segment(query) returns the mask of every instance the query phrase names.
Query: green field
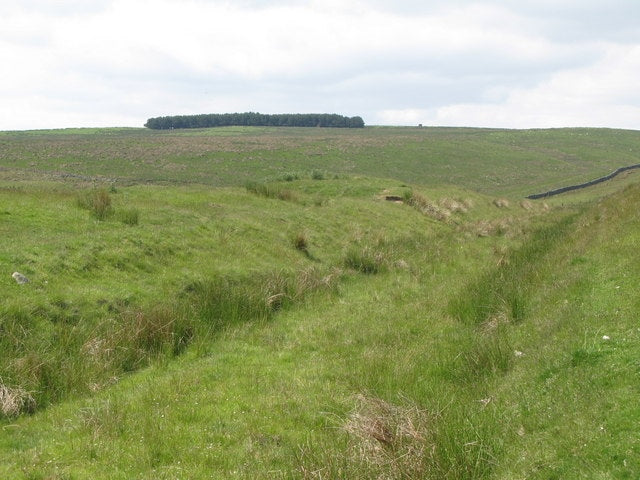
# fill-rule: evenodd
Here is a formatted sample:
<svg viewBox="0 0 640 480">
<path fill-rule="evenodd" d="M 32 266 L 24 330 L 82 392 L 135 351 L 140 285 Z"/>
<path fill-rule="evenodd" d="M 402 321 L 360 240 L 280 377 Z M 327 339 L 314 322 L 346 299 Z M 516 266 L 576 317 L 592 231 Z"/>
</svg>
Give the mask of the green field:
<svg viewBox="0 0 640 480">
<path fill-rule="evenodd" d="M 638 163 L 638 131 L 598 129 L 503 130 L 492 129 L 371 127 L 362 129 L 226 127 L 217 129 L 157 131 L 138 129 L 78 129 L 0 133 L 0 174 L 7 179 L 59 179 L 95 177 L 118 184 L 155 183 L 175 185 L 199 183 L 209 186 L 241 186 L 248 180 L 273 181 L 292 176 L 306 176 L 313 171 L 348 177 L 353 175 L 393 179 L 423 186 L 454 185 L 493 195 L 509 194 L 518 196 L 590 180 L 609 173 L 619 167 Z"/>
<path fill-rule="evenodd" d="M 604 184 L 541 201 L 524 201 L 525 195 L 586 181 L 640 161 L 640 132 L 603 129 L 506 130 L 482 129 L 371 127 L 358 130 L 232 127 L 206 130 L 80 129 L 0 133 L 0 419 L 0 479 L 215 479 L 219 478 L 392 479 L 638 478 L 640 472 L 639 397 L 640 303 L 637 298 L 640 174 L 632 170 Z M 17 284 L 11 273 L 24 273 L 30 283 Z"/>
</svg>

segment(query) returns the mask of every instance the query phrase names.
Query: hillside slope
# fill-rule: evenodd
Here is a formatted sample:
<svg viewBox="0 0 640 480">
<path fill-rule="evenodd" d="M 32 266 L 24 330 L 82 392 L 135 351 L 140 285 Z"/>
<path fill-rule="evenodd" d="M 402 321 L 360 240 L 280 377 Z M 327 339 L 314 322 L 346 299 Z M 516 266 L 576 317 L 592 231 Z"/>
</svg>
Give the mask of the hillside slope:
<svg viewBox="0 0 640 480">
<path fill-rule="evenodd" d="M 142 129 L 87 129 L 21 132 L 0 132 L 0 178 L 14 180 L 47 178 L 74 182 L 95 181 L 125 185 L 133 183 L 187 184 L 198 183 L 214 186 L 238 186 L 249 180 L 272 181 L 284 178 L 307 177 L 313 172 L 332 177 L 336 175 L 359 175 L 382 178 L 394 178 L 404 183 L 428 186 L 455 185 L 487 194 L 522 196 L 587 181 L 607 174 L 619 167 L 640 163 L 640 132 L 608 129 L 579 129 L 514 130 L 455 128 L 414 128 L 370 127 L 354 130 L 289 128 L 227 127 L 212 129 L 153 131 Z"/>
</svg>

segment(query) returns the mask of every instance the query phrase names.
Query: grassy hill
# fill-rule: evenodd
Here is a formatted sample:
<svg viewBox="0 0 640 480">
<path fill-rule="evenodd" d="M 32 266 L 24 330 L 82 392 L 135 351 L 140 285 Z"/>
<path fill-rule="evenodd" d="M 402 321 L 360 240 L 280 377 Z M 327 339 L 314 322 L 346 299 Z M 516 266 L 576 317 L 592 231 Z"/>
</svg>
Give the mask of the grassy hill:
<svg viewBox="0 0 640 480">
<path fill-rule="evenodd" d="M 0 307 L 0 474 L 1 478 L 633 478 L 640 469 L 637 402 L 639 334 L 635 321 L 639 307 L 636 297 L 639 186 L 633 172 L 609 183 L 544 202 L 522 201 L 523 194 L 594 178 L 621 165 L 637 163 L 637 132 L 581 129 L 526 131 L 451 129 L 366 128 L 362 133 L 327 130 L 231 128 L 218 130 L 151 132 L 134 129 L 2 133 L 0 168 L 0 292 L 5 300 Z M 20 286 L 10 277 L 13 270 L 25 274 L 31 282 Z"/>
<path fill-rule="evenodd" d="M 499 130 L 494 129 L 369 127 L 362 129 L 332 129 L 237 127 L 226 127 L 217 129 L 157 131 L 141 129 L 78 129 L 0 133 L 0 175 L 7 179 L 65 179 L 88 180 L 93 178 L 124 185 L 134 183 L 205 184 L 209 186 L 241 186 L 247 181 L 274 181 L 285 178 L 306 177 L 313 172 L 330 176 L 340 175 L 391 178 L 407 183 L 428 186 L 454 185 L 493 195 L 524 195 L 589 180 L 609 173 L 619 167 L 638 163 L 640 132 L 634 131 L 599 129 Z"/>
</svg>

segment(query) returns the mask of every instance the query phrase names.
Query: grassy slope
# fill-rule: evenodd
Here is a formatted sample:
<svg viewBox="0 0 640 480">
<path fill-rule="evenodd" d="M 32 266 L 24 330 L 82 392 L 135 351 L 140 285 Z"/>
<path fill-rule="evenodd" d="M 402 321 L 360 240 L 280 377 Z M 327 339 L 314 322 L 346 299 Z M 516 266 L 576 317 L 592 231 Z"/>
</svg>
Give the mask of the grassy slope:
<svg viewBox="0 0 640 480">
<path fill-rule="evenodd" d="M 640 233 L 637 205 L 640 200 L 640 188 L 635 185 L 594 204 L 579 220 L 574 230 L 549 257 L 544 273 L 533 299 L 531 325 L 513 335 L 518 348 L 527 353 L 518 366 L 499 386 L 498 400 L 503 408 L 513 408 L 514 419 L 522 434 L 509 448 L 507 457 L 498 470 L 502 479 L 524 476 L 530 478 L 634 478 L 640 470 L 640 443 L 635 432 L 640 411 L 635 400 L 638 394 L 639 376 L 637 357 L 640 346 L 640 331 L 637 324 L 638 299 L 634 292 L 639 274 L 636 248 Z"/>
<path fill-rule="evenodd" d="M 421 189 L 426 196 L 474 200 L 468 214 L 453 214 L 448 222 L 437 221 L 409 207 L 378 200 L 383 189 L 399 195 L 407 190 L 399 181 L 339 179 L 320 181 L 305 180 L 281 184 L 294 191 L 295 202 L 264 198 L 233 189 L 130 187 L 113 194 L 116 213 L 106 222 L 98 222 L 76 206 L 75 195 L 62 186 L 24 184 L 21 191 L 6 185 L 2 192 L 3 265 L 24 269 L 34 280 L 27 291 L 5 279 L 0 287 L 11 301 L 2 313 L 3 326 L 18 308 L 41 323 L 84 325 L 118 313 L 121 304 L 140 306 L 177 295 L 192 281 L 216 275 L 283 271 L 294 274 L 312 267 L 339 274 L 333 288 L 314 291 L 270 318 L 239 324 L 212 337 L 202 336 L 179 358 L 157 357 L 148 368 L 87 396 L 87 387 L 71 390 L 81 397 L 27 417 L 5 421 L 0 441 L 2 478 L 373 478 L 384 473 L 391 478 L 554 478 L 576 477 L 629 478 L 640 468 L 633 428 L 640 414 L 634 406 L 638 336 L 633 320 L 639 306 L 631 294 L 635 276 L 634 246 L 638 239 L 636 204 L 640 193 L 636 186 L 587 206 L 585 212 L 560 206 L 569 199 L 586 199 L 587 193 L 554 199 L 554 211 L 494 208 L 491 198 L 449 188 Z M 384 269 L 375 276 L 347 272 L 343 263 L 353 243 L 377 256 Z M 140 225 L 128 226 L 118 220 L 117 212 L 126 207 L 140 210 Z M 311 258 L 293 248 L 291 238 L 302 230 L 309 240 Z M 591 191 L 601 195 L 633 180 L 633 176 Z M 489 237 L 478 237 L 492 221 Z"/>
<path fill-rule="evenodd" d="M 257 215 L 264 219 L 274 207 L 281 216 L 288 210 L 304 211 L 313 257 L 340 266 L 340 257 L 346 245 L 355 241 L 375 248 L 384 255 L 389 271 L 376 276 L 347 277 L 339 286 L 339 293 L 319 293 L 301 307 L 284 312 L 271 322 L 229 331 L 210 345 L 200 345 L 176 364 L 156 368 L 126 380 L 89 401 L 64 405 L 25 420 L 11 431 L 7 446 L 22 452 L 7 464 L 7 477 L 24 469 L 29 474 L 81 475 L 128 478 L 135 472 L 151 477 L 186 468 L 182 475 L 190 477 L 228 476 L 235 470 L 248 477 L 272 478 L 275 469 L 287 476 L 299 471 L 311 453 L 305 453 L 299 462 L 295 459 L 306 444 L 331 445 L 341 418 L 352 408 L 354 394 L 366 392 L 394 399 L 400 390 L 412 398 L 423 398 L 434 387 L 427 379 L 435 367 L 429 363 L 428 343 L 445 358 L 458 325 L 442 321 L 440 310 L 451 281 L 460 282 L 469 269 L 495 255 L 483 243 L 506 245 L 515 240 L 508 237 L 493 237 L 477 244 L 467 242 L 473 236 L 461 232 L 450 238 L 459 226 L 437 222 L 406 205 L 398 205 L 369 196 L 343 197 L 326 206 L 308 208 L 275 200 L 263 200 Z M 505 215 L 485 200 L 476 197 L 476 206 L 459 220 Z M 322 183 L 323 191 L 341 188 L 341 182 Z M 376 183 L 362 181 L 360 189 L 372 189 Z M 321 235 L 329 233 L 330 241 L 324 249 Z M 319 190 L 316 183 L 302 188 Z M 271 259 L 273 269 L 283 264 Z M 245 202 L 253 198 L 242 193 Z M 287 249 L 301 258 L 287 243 Z M 37 438 L 50 438 L 43 444 Z"/>
</svg>

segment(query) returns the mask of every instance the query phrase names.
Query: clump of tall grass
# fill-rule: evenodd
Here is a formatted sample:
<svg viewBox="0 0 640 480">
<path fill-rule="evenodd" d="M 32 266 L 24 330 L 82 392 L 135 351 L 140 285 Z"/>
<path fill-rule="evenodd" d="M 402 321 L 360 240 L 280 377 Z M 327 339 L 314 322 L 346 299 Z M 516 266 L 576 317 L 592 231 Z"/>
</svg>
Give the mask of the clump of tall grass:
<svg viewBox="0 0 640 480">
<path fill-rule="evenodd" d="M 452 213 L 467 213 L 470 207 L 469 207 L 467 202 L 446 197 L 439 200 L 439 206 L 444 209 Z"/>
<path fill-rule="evenodd" d="M 139 224 L 140 212 L 137 208 L 131 208 L 127 209 L 119 210 L 119 217 L 122 222 L 127 225 L 134 226 Z"/>
<path fill-rule="evenodd" d="M 315 169 L 313 170 L 312 170 L 310 175 L 311 179 L 316 180 L 325 180 L 326 177 L 327 179 L 327 175 L 325 171 Z"/>
<path fill-rule="evenodd" d="M 503 218 L 489 220 L 479 220 L 461 225 L 459 229 L 464 232 L 475 235 L 479 237 L 499 236 L 506 235 L 512 232 L 514 221 L 511 217 Z"/>
<path fill-rule="evenodd" d="M 310 256 L 309 247 L 309 242 L 308 235 L 304 232 L 299 232 L 292 238 L 292 243 L 295 249 L 303 253 L 307 256 Z"/>
<path fill-rule="evenodd" d="M 525 210 L 528 211 L 530 211 L 534 209 L 534 204 L 530 201 L 526 199 L 520 202 L 520 207 Z"/>
<path fill-rule="evenodd" d="M 34 410 L 36 405 L 34 399 L 30 393 L 20 387 L 10 387 L 4 384 L 0 378 L 0 413 L 5 417 L 14 417 L 22 413 L 30 412 Z"/>
<path fill-rule="evenodd" d="M 279 186 L 265 183 L 261 183 L 252 181 L 245 184 L 245 189 L 249 192 L 259 196 L 286 201 L 298 201 L 299 197 L 297 193 L 291 190 L 283 188 Z"/>
<path fill-rule="evenodd" d="M 451 211 L 436 204 L 422 194 L 410 190 L 403 193 L 403 201 L 407 204 L 413 207 L 425 215 L 440 221 L 447 221 L 451 215 Z"/>
<path fill-rule="evenodd" d="M 463 380 L 469 382 L 481 377 L 488 375 L 502 374 L 507 372 L 511 368 L 513 357 L 513 350 L 501 328 L 493 331 L 478 335 L 474 340 L 473 345 L 466 351 L 462 355 L 463 362 L 461 374 Z"/>
<path fill-rule="evenodd" d="M 270 196 L 271 192 L 268 185 L 264 183 L 260 183 L 255 181 L 247 181 L 244 186 L 247 192 L 266 197 Z"/>
<path fill-rule="evenodd" d="M 493 205 L 497 207 L 498 208 L 510 208 L 510 201 L 504 198 L 493 199 Z"/>
<path fill-rule="evenodd" d="M 384 271 L 386 264 L 385 254 L 381 251 L 377 251 L 367 246 L 363 247 L 355 246 L 351 246 L 345 254 L 344 261 L 345 267 L 367 274 L 376 274 Z"/>
<path fill-rule="evenodd" d="M 121 358 L 114 358 L 121 369 L 125 371 L 131 371 L 145 365 L 152 359 L 162 355 L 167 356 L 175 356 L 180 354 L 189 344 L 194 334 L 193 321 L 186 311 L 181 311 L 176 308 L 162 305 L 158 305 L 147 310 L 140 310 L 124 313 L 115 325 L 115 331 L 109 336 L 109 340 L 103 348 L 106 352 L 111 351 Z"/>
<path fill-rule="evenodd" d="M 301 179 L 300 178 L 300 174 L 293 172 L 287 172 L 283 174 L 282 174 L 281 178 L 283 181 L 290 182 Z"/>
<path fill-rule="evenodd" d="M 112 199 L 107 189 L 101 188 L 82 193 L 77 196 L 77 203 L 79 207 L 90 211 L 95 218 L 99 220 L 105 220 L 112 212 Z"/>
<path fill-rule="evenodd" d="M 423 479 L 427 465 L 425 461 L 431 454 L 434 447 L 433 428 L 434 416 L 425 410 L 420 409 L 415 406 L 398 406 L 377 398 L 358 394 L 356 408 L 350 413 L 343 426 L 350 438 L 350 454 L 352 462 L 366 466 L 366 470 L 375 470 L 385 472 L 384 478 L 419 478 Z"/>
<path fill-rule="evenodd" d="M 260 284 L 262 283 L 258 276 L 242 278 L 225 275 L 219 275 L 212 278 L 191 283 L 187 289 L 196 305 L 196 309 L 199 319 L 210 326 L 212 332 L 218 331 L 226 326 L 249 320 L 268 318 L 271 312 L 271 306 L 284 301 L 284 292 L 270 292 L 266 294 Z"/>
<path fill-rule="evenodd" d="M 313 291 L 327 290 L 333 287 L 336 279 L 340 277 L 339 271 L 333 271 L 327 274 L 318 269 L 310 268 L 293 275 L 282 272 L 274 272 L 246 277 L 236 277 L 228 275 L 219 275 L 209 279 L 191 283 L 186 290 L 195 303 L 198 316 L 210 327 L 209 331 L 214 331 L 244 321 L 268 319 L 277 311 L 294 303 Z"/>
<path fill-rule="evenodd" d="M 333 292 L 338 282 L 343 276 L 343 271 L 339 268 L 334 268 L 328 271 L 315 267 L 309 267 L 298 272 L 294 278 L 293 283 L 289 288 L 290 294 L 294 301 L 300 301 L 307 295 L 317 292 Z"/>
<path fill-rule="evenodd" d="M 345 446 L 337 454 L 334 448 L 303 448 L 299 457 L 300 468 L 304 478 L 312 479 L 331 478 L 367 479 L 372 478 L 395 480 L 420 478 L 433 480 L 448 479 L 487 478 L 494 464 L 493 460 L 502 447 L 495 439 L 502 437 L 495 427 L 498 423 L 479 401 L 467 402 L 461 398 L 454 404 L 444 408 L 426 409 L 406 401 L 399 405 L 366 395 L 357 395 L 355 408 L 342 421 L 341 430 L 347 437 Z"/>
</svg>

